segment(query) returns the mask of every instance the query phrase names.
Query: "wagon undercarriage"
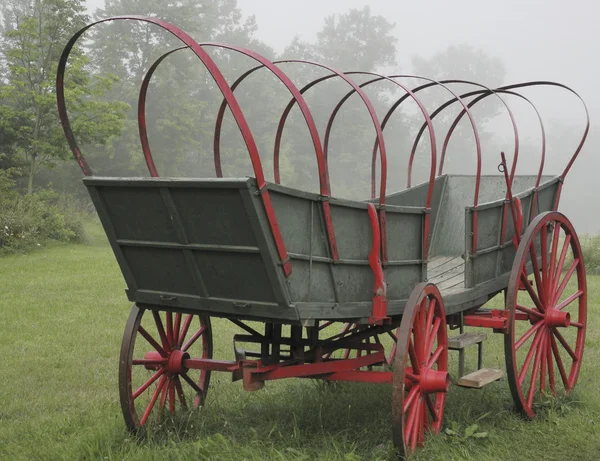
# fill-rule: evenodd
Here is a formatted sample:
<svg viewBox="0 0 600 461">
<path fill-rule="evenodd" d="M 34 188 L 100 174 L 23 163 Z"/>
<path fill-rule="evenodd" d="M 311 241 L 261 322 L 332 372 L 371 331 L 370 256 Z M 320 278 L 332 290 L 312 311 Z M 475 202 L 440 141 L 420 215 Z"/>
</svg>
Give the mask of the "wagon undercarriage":
<svg viewBox="0 0 600 461">
<path fill-rule="evenodd" d="M 583 135 L 563 173 L 558 176 L 544 175 L 545 133 L 542 120 L 531 101 L 517 91 L 531 86 L 560 88 L 579 96 L 565 85 L 551 82 L 529 82 L 492 89 L 465 80 L 436 81 L 422 77 L 339 71 L 317 63 L 294 60 L 273 62 L 242 48 L 212 43 L 197 43 L 175 26 L 154 18 L 127 16 L 98 21 L 135 20 L 157 25 L 176 36 L 185 46 L 167 52 L 152 65 L 141 84 L 138 113 L 142 149 L 151 178 L 106 178 L 94 176 L 74 138 L 66 111 L 63 81 L 69 52 L 88 26 L 73 37 L 62 55 L 57 76 L 58 109 L 67 140 L 85 176 L 84 180 L 127 285 L 127 296 L 134 304 L 124 333 L 119 366 L 120 402 L 127 427 L 135 432 L 180 410 L 201 407 L 206 399 L 212 371 L 229 373 L 249 391 L 259 390 L 268 381 L 292 377 L 392 385 L 392 437 L 401 454 L 410 453 L 423 443 L 426 433 L 440 432 L 449 383 L 478 388 L 503 376 L 500 370 L 483 368 L 483 327 L 503 336 L 507 379 L 517 409 L 533 419 L 536 399 L 549 393 L 572 392 L 579 373 L 584 346 L 587 308 L 585 269 L 577 235 L 568 219 L 557 211 L 564 179 L 584 144 L 589 128 L 589 117 Z M 205 65 L 223 96 L 214 131 L 214 163 L 216 178 L 159 178 L 146 133 L 145 100 L 153 72 L 171 53 L 190 49 Z M 372 121 L 376 137 L 371 158 L 371 196 L 362 201 L 333 198 L 329 181 L 327 142 L 337 113 L 353 93 L 362 99 Z M 273 155 L 274 182 L 267 182 L 254 137 L 233 92 L 250 74 L 262 69 L 275 75 L 292 95 L 277 125 Z M 319 177 L 318 194 L 282 186 L 279 168 L 282 134 L 290 111 L 296 106 L 301 111 L 313 142 Z M 407 188 L 394 194 L 387 191 L 387 159 L 383 131 L 392 114 L 404 100 L 414 101 L 425 119 L 410 153 Z M 515 147 L 511 165 L 503 154 L 494 156 L 502 175 L 482 176 L 482 149 L 471 107 L 486 97 L 500 98 L 514 127 Z M 517 123 L 503 97 L 519 97 L 535 109 L 543 136 L 538 174 L 516 175 L 519 150 Z M 230 109 L 250 155 L 254 177 L 223 179 L 220 145 L 223 116 Z M 447 143 L 463 116 L 472 126 L 477 156 L 476 174 L 470 176 L 443 174 Z M 303 95 L 312 87 L 333 78 L 341 79 L 351 91 L 333 109 L 322 140 Z M 229 85 L 205 49 L 215 47 L 245 55 L 259 63 Z M 380 120 L 364 89 L 375 82 L 387 82 L 403 94 Z M 224 318 L 237 326 L 229 358 L 213 357 L 212 317 Z M 412 185 L 412 168 L 419 140 L 428 133 L 431 155 L 429 181 Z M 281 64 L 312 65 L 328 73 L 299 89 L 280 68 Z M 455 102 L 462 109 L 447 133 L 439 157 L 432 119 Z M 433 87 L 443 88 L 451 96 L 430 114 L 416 94 Z M 478 369 L 465 375 L 465 348 L 478 346 Z M 478 89 L 458 96 L 450 87 L 456 83 L 472 85 Z M 448 351 L 459 351 L 458 371 L 449 370 Z M 503 306 L 486 307 L 495 296 L 504 296 Z M 410 88 L 404 81 L 417 78 L 426 83 Z M 358 76 L 370 78 L 355 84 Z"/>
</svg>

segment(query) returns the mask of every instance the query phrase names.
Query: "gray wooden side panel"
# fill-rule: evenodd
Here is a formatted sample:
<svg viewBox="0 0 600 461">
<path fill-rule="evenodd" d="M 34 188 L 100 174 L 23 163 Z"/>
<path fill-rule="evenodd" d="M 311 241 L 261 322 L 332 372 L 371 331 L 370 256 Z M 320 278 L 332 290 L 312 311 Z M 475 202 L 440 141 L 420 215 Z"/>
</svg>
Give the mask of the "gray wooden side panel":
<svg viewBox="0 0 600 461">
<path fill-rule="evenodd" d="M 227 187 L 211 181 L 207 184 L 202 180 L 183 184 L 166 179 L 147 180 L 143 182 L 120 179 L 101 180 L 95 178 L 87 185 L 128 285 L 128 295 L 130 300 L 165 305 L 165 299 L 175 300 L 168 307 L 190 308 L 190 304 L 182 300 L 198 298 L 207 301 L 220 299 L 248 307 L 245 315 L 264 316 L 264 307 L 253 312 L 252 306 L 272 306 L 270 316 L 274 318 L 297 318 L 297 311 L 290 304 L 285 282 L 264 212 L 252 180 L 229 181 Z"/>
<path fill-rule="evenodd" d="M 372 229 L 366 203 L 330 199 L 331 216 L 340 260 L 333 262 L 330 255 L 323 215 L 323 204 L 317 195 L 291 193 L 286 188 L 269 186 L 275 210 L 279 220 L 284 242 L 292 260 L 292 273 L 287 280 L 292 302 L 297 303 L 346 305 L 351 304 L 358 306 L 365 302 L 370 307 L 360 314 L 366 317 L 370 316 L 374 284 L 374 278 L 368 259 L 372 246 Z M 386 227 L 389 265 L 383 270 L 388 284 L 388 299 L 406 299 L 415 285 L 423 279 L 422 242 L 423 212 L 422 208 L 400 209 L 389 207 L 386 211 Z"/>
<path fill-rule="evenodd" d="M 502 200 L 497 200 L 496 202 L 488 203 L 477 208 L 478 218 L 478 228 L 477 247 L 474 255 L 472 252 L 467 238 L 467 260 L 465 278 L 466 287 L 474 287 L 510 272 L 516 252 L 516 248 L 513 243 L 515 232 L 514 224 L 510 206 Z M 551 210 L 553 205 L 558 183 L 556 179 L 543 184 L 537 191 L 538 205 L 533 217 L 543 212 Z M 521 235 L 525 233 L 530 221 L 530 213 L 535 190 L 530 189 L 517 195 L 521 200 L 523 219 Z M 471 207 L 466 210 L 466 220 L 469 232 L 472 232 L 472 220 L 475 209 Z M 504 225 L 506 229 L 504 239 L 500 242 L 501 232 Z M 515 177 L 515 184 L 519 178 L 522 187 L 528 183 L 521 178 Z M 538 254 L 540 246 L 537 242 Z"/>
</svg>

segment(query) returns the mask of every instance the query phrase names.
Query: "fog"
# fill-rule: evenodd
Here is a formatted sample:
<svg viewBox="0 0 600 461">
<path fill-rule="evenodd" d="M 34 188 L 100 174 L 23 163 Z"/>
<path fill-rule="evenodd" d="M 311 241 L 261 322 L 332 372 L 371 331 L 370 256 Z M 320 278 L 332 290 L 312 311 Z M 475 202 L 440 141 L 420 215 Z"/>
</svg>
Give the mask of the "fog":
<svg viewBox="0 0 600 461">
<path fill-rule="evenodd" d="M 345 13 L 351 8 L 361 8 L 368 4 L 373 15 L 380 15 L 395 24 L 394 35 L 397 39 L 397 66 L 380 69 L 384 73 L 411 72 L 413 56 L 430 57 L 452 45 L 468 44 L 502 60 L 506 69 L 505 84 L 534 80 L 553 80 L 571 87 L 581 95 L 588 107 L 592 125 L 586 145 L 566 180 L 560 208 L 571 218 L 580 233 L 600 233 L 600 208 L 596 199 L 600 196 L 600 187 L 596 176 L 600 166 L 595 147 L 600 146 L 596 122 L 600 117 L 600 92 L 598 88 L 600 37 L 597 21 L 600 11 L 600 4 L 593 0 L 507 0 L 495 3 L 478 0 L 403 2 L 396 0 L 306 0 L 299 2 L 276 0 L 238 0 L 237 4 L 245 17 L 254 15 L 257 25 L 256 37 L 279 53 L 296 37 L 306 42 L 314 42 L 318 31 L 322 28 L 325 16 Z M 553 123 L 573 129 L 572 136 L 564 145 L 573 146 L 567 153 L 549 145 L 548 154 L 560 157 L 547 163 L 555 166 L 551 173 L 558 174 L 556 165 L 565 165 L 576 146 L 585 126 L 583 110 L 576 98 L 550 89 L 522 93 L 533 96 L 544 118 L 549 138 Z M 516 106 L 515 115 L 523 122 L 519 133 L 523 139 L 538 139 L 539 128 L 522 114 L 525 110 Z M 509 137 L 505 118 L 489 125 L 501 140 Z M 87 4 L 90 12 L 104 5 L 104 0 L 89 0 Z M 145 14 L 142 10 L 131 14 Z M 462 165 L 464 171 L 470 167 Z"/>
</svg>

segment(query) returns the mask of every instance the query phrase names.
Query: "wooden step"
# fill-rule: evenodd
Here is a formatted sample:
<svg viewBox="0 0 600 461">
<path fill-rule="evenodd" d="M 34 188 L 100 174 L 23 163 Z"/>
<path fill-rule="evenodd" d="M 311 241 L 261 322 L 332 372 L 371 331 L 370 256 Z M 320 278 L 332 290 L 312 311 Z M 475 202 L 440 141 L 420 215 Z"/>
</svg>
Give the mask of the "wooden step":
<svg viewBox="0 0 600 461">
<path fill-rule="evenodd" d="M 479 332 L 472 332 L 468 333 L 464 333 L 459 335 L 453 336 L 448 337 L 448 348 L 452 350 L 458 350 L 463 349 L 470 345 L 477 344 L 487 339 L 487 333 Z"/>
<path fill-rule="evenodd" d="M 483 368 L 473 372 L 466 375 L 462 377 L 458 380 L 457 384 L 462 387 L 476 388 L 480 388 L 492 382 L 502 378 L 504 375 L 504 371 L 497 369 Z"/>
</svg>

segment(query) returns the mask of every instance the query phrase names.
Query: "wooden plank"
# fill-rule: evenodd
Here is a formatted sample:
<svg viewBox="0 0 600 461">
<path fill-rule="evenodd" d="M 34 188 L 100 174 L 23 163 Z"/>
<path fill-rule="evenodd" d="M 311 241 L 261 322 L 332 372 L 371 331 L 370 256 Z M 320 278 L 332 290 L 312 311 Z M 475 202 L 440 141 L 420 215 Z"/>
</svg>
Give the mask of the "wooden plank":
<svg viewBox="0 0 600 461">
<path fill-rule="evenodd" d="M 454 350 L 459 350 L 486 340 L 487 338 L 487 334 L 482 332 L 471 332 L 453 336 L 448 338 L 448 348 Z"/>
<path fill-rule="evenodd" d="M 464 376 L 459 379 L 457 384 L 462 387 L 476 388 L 480 388 L 486 385 L 503 377 L 504 375 L 504 371 L 497 369 L 484 368 L 468 374 Z"/>
</svg>

